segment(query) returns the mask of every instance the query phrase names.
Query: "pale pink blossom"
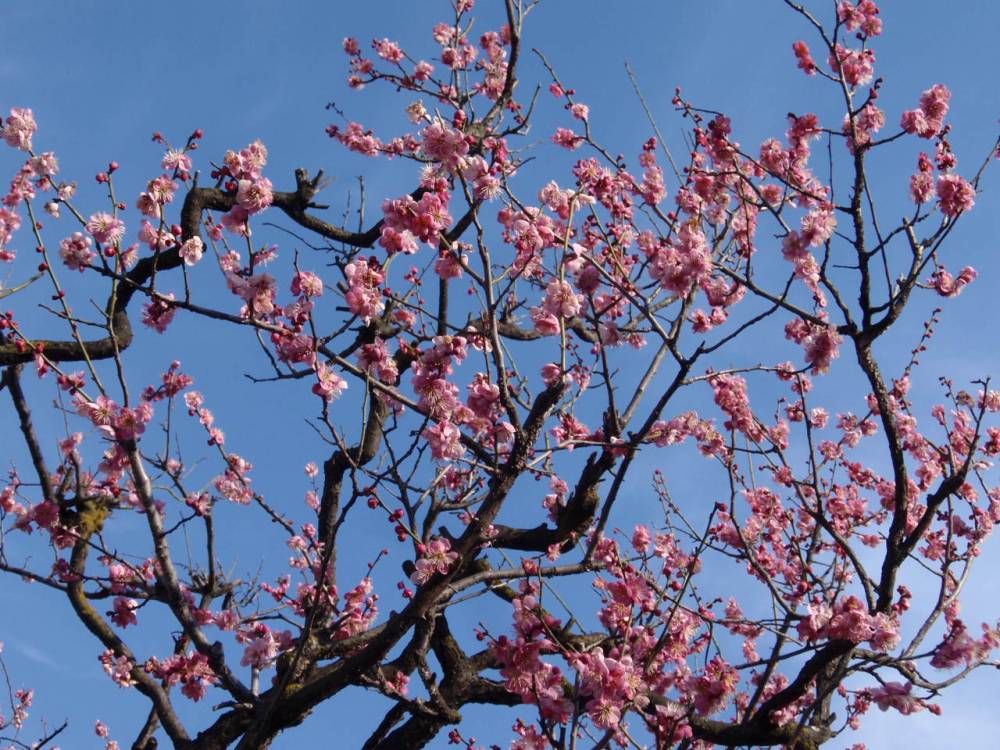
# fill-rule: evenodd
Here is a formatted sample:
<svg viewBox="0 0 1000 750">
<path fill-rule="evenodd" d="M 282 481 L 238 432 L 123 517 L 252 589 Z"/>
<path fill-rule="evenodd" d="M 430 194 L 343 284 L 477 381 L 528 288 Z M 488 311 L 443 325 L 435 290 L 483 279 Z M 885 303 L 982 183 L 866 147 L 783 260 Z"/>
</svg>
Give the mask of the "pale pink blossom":
<svg viewBox="0 0 1000 750">
<path fill-rule="evenodd" d="M 7 144 L 14 148 L 24 151 L 30 151 L 32 147 L 32 137 L 37 131 L 37 126 L 31 108 L 12 108 L 6 120 L 0 133 Z"/>
<path fill-rule="evenodd" d="M 110 214 L 106 213 L 97 213 L 92 215 L 86 225 L 87 231 L 91 233 L 96 241 L 103 244 L 113 244 L 118 242 L 123 237 L 125 230 L 125 226 L 124 222 Z"/>
<path fill-rule="evenodd" d="M 199 236 L 194 236 L 184 242 L 179 249 L 179 255 L 187 266 L 193 266 L 199 262 L 203 256 L 204 250 L 204 244 Z"/>
</svg>

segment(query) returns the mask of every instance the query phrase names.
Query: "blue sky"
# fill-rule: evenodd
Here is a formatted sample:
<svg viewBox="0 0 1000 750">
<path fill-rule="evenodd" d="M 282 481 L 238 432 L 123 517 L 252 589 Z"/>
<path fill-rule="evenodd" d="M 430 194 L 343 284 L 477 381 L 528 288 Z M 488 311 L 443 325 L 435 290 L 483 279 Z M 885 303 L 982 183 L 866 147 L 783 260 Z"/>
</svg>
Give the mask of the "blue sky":
<svg viewBox="0 0 1000 750">
<path fill-rule="evenodd" d="M 90 177 L 113 159 L 122 164 L 118 188 L 130 201 L 155 173 L 162 150 L 149 137 L 157 129 L 177 143 L 197 127 L 205 130 L 200 164 L 260 137 L 271 150 L 267 173 L 279 189 L 288 189 L 294 167 L 323 168 L 337 179 L 323 196 L 341 211 L 349 190 L 356 205 L 356 175 L 364 173 L 370 206 L 410 189 L 414 169 L 400 162 L 368 161 L 345 153 L 322 132 L 334 118 L 323 106 L 333 100 L 353 118 L 388 135 L 405 130 L 404 100 L 375 88 L 349 93 L 340 41 L 350 34 L 363 42 L 386 35 L 416 53 L 433 54 L 429 28 L 446 13 L 443 2 L 295 2 L 120 4 L 38 1 L 0 6 L 0 108 L 31 106 L 40 124 L 36 147 L 58 153 L 63 174 L 81 181 L 81 206 L 99 195 Z M 782 135 L 787 111 L 833 112 L 829 90 L 795 71 L 790 46 L 797 38 L 816 43 L 802 21 L 776 0 L 687 2 L 546 0 L 527 19 L 524 46 L 542 48 L 563 79 L 589 105 L 595 136 L 631 159 L 651 132 L 622 66 L 629 61 L 672 148 L 680 147 L 685 126 L 672 112 L 670 96 L 677 85 L 697 104 L 731 115 L 737 138 L 751 149 L 766 137 Z M 995 79 L 1000 6 L 985 2 L 957 3 L 945 11 L 940 2 L 897 0 L 883 4 L 886 35 L 876 43 L 878 72 L 887 78 L 880 103 L 891 125 L 929 86 L 940 81 L 951 88 L 952 141 L 965 172 L 978 164 L 995 135 L 1000 99 Z M 99 670 L 96 643 L 75 624 L 65 602 L 48 592 L 1 580 L 0 599 L 13 605 L 0 628 L 11 672 L 39 688 L 35 716 L 73 720 L 62 747 L 99 747 L 91 729 L 93 718 L 103 718 L 123 742 L 133 735 L 142 698 L 118 691 Z M 317 441 L 268 442 L 260 422 L 266 421 L 268 434 L 302 434 L 302 411 L 288 389 L 254 390 L 237 375 L 258 366 L 243 337 L 214 337 L 214 326 L 181 326 L 162 337 L 141 329 L 131 363 L 134 383 L 152 382 L 179 350 L 229 435 L 246 436 L 240 450 L 258 465 L 259 483 L 276 491 L 279 478 L 324 455 Z M 948 308 L 915 392 L 931 399 L 938 373 L 965 380 L 1000 371 L 1000 354 L 987 332 L 997 329 L 998 242 L 997 175 L 991 175 L 975 210 L 952 236 L 949 268 L 976 265 L 981 278 Z M 995 678 L 983 673 L 943 696 L 944 717 L 871 714 L 861 735 L 874 748 L 905 744 L 912 749 L 979 745 L 1000 728 L 990 697 Z M 327 709 L 274 745 L 280 750 L 328 740 L 333 725 L 345 747 L 358 746 L 369 722 L 354 721 L 372 701 L 359 697 L 359 703 Z M 905 181 L 916 159 L 909 145 L 886 158 L 873 180 L 883 196 L 883 210 L 893 217 L 906 207 Z M 1000 600 L 1000 586 L 988 569 L 1000 563 L 1000 555 L 990 549 L 965 600 L 969 622 L 995 615 L 985 603 Z M 511 715 L 472 712 L 471 732 L 484 741 L 506 744 Z M 544 95 L 531 139 L 544 140 L 565 118 L 558 105 Z M 261 533 L 260 547 L 281 550 L 278 536 L 233 513 L 232 529 L 241 534 Z M 480 29 L 496 28 L 498 3 L 479 0 Z M 546 80 L 533 56 L 526 55 L 522 87 Z M 616 520 L 624 529 L 641 519 L 648 506 L 637 503 Z M 196 364 L 204 354 L 249 365 L 233 369 Z M 885 355 L 901 356 L 913 343 L 910 339 L 885 342 Z M 937 300 L 916 302 L 909 324 L 916 325 Z M 565 178 L 568 159 L 538 166 Z M 60 420 L 38 414 L 42 429 L 57 435 Z M 7 406 L 0 410 L 0 436 L 13 428 Z M 0 153 L 4 175 L 17 168 L 12 153 Z M 834 397 L 846 395 L 846 380 L 825 385 Z M 253 569 L 251 549 L 238 564 Z M 10 458 L 24 461 L 13 445 Z M 245 408 L 263 398 L 262 409 Z M 828 17 L 832 3 L 819 4 Z M 7 465 L 6 440 L 0 458 Z"/>
</svg>

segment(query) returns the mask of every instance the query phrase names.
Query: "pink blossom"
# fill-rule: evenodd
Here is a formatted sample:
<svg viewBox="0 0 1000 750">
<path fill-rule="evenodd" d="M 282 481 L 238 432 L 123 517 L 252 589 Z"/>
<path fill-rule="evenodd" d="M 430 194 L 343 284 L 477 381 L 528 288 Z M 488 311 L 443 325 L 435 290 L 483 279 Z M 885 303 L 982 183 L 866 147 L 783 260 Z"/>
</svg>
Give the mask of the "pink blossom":
<svg viewBox="0 0 1000 750">
<path fill-rule="evenodd" d="M 443 461 L 457 460 L 464 456 L 466 450 L 461 441 L 461 432 L 458 427 L 448 421 L 442 421 L 431 427 L 425 429 L 421 434 L 428 442 L 433 456 L 436 460 Z"/>
<path fill-rule="evenodd" d="M 280 643 L 269 628 L 265 628 L 262 632 L 258 634 L 249 641 L 240 663 L 245 666 L 264 667 L 269 666 L 277 657 L 280 652 Z"/>
<path fill-rule="evenodd" d="M 385 276 L 374 257 L 367 260 L 363 257 L 359 257 L 346 266 L 344 272 L 349 286 L 345 299 L 352 314 L 359 316 L 367 324 L 384 309 L 384 305 L 381 291 L 379 287 L 385 280 Z"/>
<path fill-rule="evenodd" d="M 542 380 L 546 386 L 550 387 L 561 381 L 563 378 L 562 368 L 556 363 L 546 363 L 541 369 Z"/>
<path fill-rule="evenodd" d="M 136 206 L 143 214 L 151 218 L 158 219 L 162 217 L 162 208 L 173 201 L 174 194 L 178 186 L 169 175 L 162 175 L 148 182 L 146 191 L 140 193 Z"/>
<path fill-rule="evenodd" d="M 580 312 L 583 300 L 582 296 L 575 293 L 568 282 L 556 280 L 550 283 L 546 289 L 546 296 L 542 304 L 543 310 L 555 316 L 565 318 L 571 318 L 577 316 Z"/>
<path fill-rule="evenodd" d="M 319 276 L 314 273 L 306 271 L 299 271 L 294 276 L 291 285 L 291 294 L 309 297 L 321 296 L 323 292 L 323 283 Z"/>
<path fill-rule="evenodd" d="M 31 108 L 11 108 L 10 113 L 6 120 L 0 133 L 9 146 L 24 151 L 30 151 L 32 147 L 32 137 L 37 131 L 37 126 Z"/>
<path fill-rule="evenodd" d="M 208 492 L 203 492 L 190 495 L 185 499 L 185 504 L 193 510 L 198 516 L 203 517 L 207 515 L 211 508 L 211 498 Z"/>
<path fill-rule="evenodd" d="M 795 319 L 785 326 L 786 337 L 802 345 L 805 350 L 805 359 L 811 365 L 813 374 L 820 374 L 828 371 L 833 359 L 839 358 L 839 348 L 842 338 L 833 326 L 816 325 L 800 319 Z"/>
<path fill-rule="evenodd" d="M 57 158 L 54 152 L 45 152 L 29 159 L 27 167 L 35 177 L 39 178 L 39 187 L 44 190 L 45 178 L 51 177 L 55 175 L 59 172 L 59 167 Z"/>
<path fill-rule="evenodd" d="M 404 52 L 397 43 L 386 39 L 380 40 L 373 40 L 372 45 L 380 57 L 385 60 L 394 63 L 400 63 L 405 57 Z"/>
<path fill-rule="evenodd" d="M 434 71 L 434 66 L 430 63 L 421 59 L 415 64 L 413 74 L 414 80 L 423 81 L 429 80 Z"/>
<path fill-rule="evenodd" d="M 60 242 L 60 256 L 67 267 L 72 270 L 76 270 L 82 273 L 98 255 L 92 249 L 92 242 L 90 238 L 80 232 L 75 232 L 69 237 Z"/>
<path fill-rule="evenodd" d="M 805 41 L 796 41 L 793 45 L 793 49 L 797 62 L 798 68 L 802 70 L 808 75 L 816 75 L 817 66 Z"/>
<path fill-rule="evenodd" d="M 685 688 L 692 694 L 695 710 L 702 715 L 710 715 L 723 709 L 727 703 L 728 697 L 734 691 L 739 679 L 738 672 L 730 665 L 716 656 L 707 666 L 702 676 L 690 676 L 685 683 Z"/>
<path fill-rule="evenodd" d="M 918 159 L 918 172 L 910 177 L 910 190 L 911 196 L 915 203 L 922 204 L 930 201 L 934 193 L 934 189 L 933 166 L 927 154 L 921 153 Z"/>
<path fill-rule="evenodd" d="M 458 171 L 464 164 L 464 158 L 470 149 L 462 131 L 448 127 L 441 119 L 435 121 L 421 132 L 422 139 L 421 154 L 432 161 L 440 162 L 449 171 Z"/>
<path fill-rule="evenodd" d="M 873 649 L 883 653 L 892 651 L 899 645 L 901 638 L 898 621 L 883 613 L 878 613 L 871 618 L 871 623 L 873 631 L 869 641 Z"/>
<path fill-rule="evenodd" d="M 913 687 L 912 683 L 889 682 L 871 691 L 871 697 L 881 711 L 886 711 L 890 708 L 894 708 L 902 714 L 907 715 L 921 711 L 924 707 L 919 699 L 913 696 L 911 692 Z"/>
<path fill-rule="evenodd" d="M 441 279 L 450 279 L 461 278 L 463 273 L 463 265 L 468 262 L 468 255 L 464 253 L 458 255 L 455 251 L 447 250 L 442 250 L 439 255 L 434 267 L 436 272 Z"/>
<path fill-rule="evenodd" d="M 175 237 L 166 229 L 157 229 L 147 220 L 143 220 L 138 236 L 140 241 L 146 244 L 152 251 L 159 251 L 167 249 L 171 247 L 175 244 Z"/>
<path fill-rule="evenodd" d="M 119 242 L 125 231 L 125 223 L 108 213 L 97 213 L 92 215 L 86 225 L 87 231 L 91 233 L 96 241 L 102 244 L 113 244 Z"/>
<path fill-rule="evenodd" d="M 173 292 L 168 294 L 159 296 L 150 301 L 143 307 L 142 322 L 155 330 L 159 333 L 164 333 L 174 318 L 176 311 L 176 307 L 170 303 L 174 298 Z"/>
<path fill-rule="evenodd" d="M 175 170 L 182 173 L 190 173 L 193 168 L 191 158 L 185 153 L 179 150 L 171 149 L 166 152 L 162 160 L 161 165 L 164 170 Z"/>
<path fill-rule="evenodd" d="M 451 545 L 448 539 L 439 537 L 432 539 L 427 545 L 422 545 L 421 557 L 415 562 L 416 570 L 409 576 L 413 582 L 419 585 L 426 583 L 435 573 L 446 574 L 459 556 L 456 552 L 451 552 Z"/>
<path fill-rule="evenodd" d="M 238 205 L 250 214 L 258 213 L 270 206 L 273 201 L 273 192 L 270 180 L 265 177 L 259 177 L 253 180 L 245 179 L 239 180 L 236 197 Z"/>
<path fill-rule="evenodd" d="M 907 132 L 928 139 L 936 135 L 943 129 L 944 119 L 948 112 L 951 93 L 948 88 L 941 84 L 937 84 L 930 89 L 924 91 L 921 97 L 919 109 L 910 110 L 903 113 L 900 126 Z"/>
<path fill-rule="evenodd" d="M 834 73 L 839 73 L 843 75 L 844 80 L 848 86 L 853 87 L 871 82 L 873 75 L 874 51 L 870 49 L 860 50 L 853 50 L 837 44 L 829 57 L 829 64 Z"/>
<path fill-rule="evenodd" d="M 451 225 L 452 218 L 448 210 L 450 195 L 445 191 L 430 191 L 423 194 L 418 202 L 410 194 L 398 199 L 384 201 L 382 205 L 385 227 L 399 232 L 408 231 L 421 241 L 431 244 L 436 244 L 442 232 Z M 383 229 L 383 247 L 387 238 Z"/>
<path fill-rule="evenodd" d="M 862 601 L 855 596 L 847 596 L 833 603 L 833 614 L 823 633 L 829 638 L 840 638 L 857 643 L 861 643 L 871 638 L 874 632 L 871 619 L 868 613 L 868 609 Z"/>
<path fill-rule="evenodd" d="M 209 665 L 207 656 L 199 652 L 189 654 L 175 654 L 162 661 L 154 657 L 147 660 L 144 667 L 147 672 L 171 685 L 181 684 L 181 693 L 194 701 L 200 701 L 207 693 L 208 689 L 219 680 Z"/>
<path fill-rule="evenodd" d="M 254 495 L 250 485 L 251 480 L 247 475 L 252 467 L 250 463 L 235 454 L 229 454 L 228 459 L 229 466 L 225 472 L 214 480 L 213 484 L 220 495 L 235 503 L 245 505 L 253 499 Z"/>
<path fill-rule="evenodd" d="M 137 624 L 137 619 L 134 613 L 139 606 L 136 600 L 119 596 L 114 598 L 112 621 L 120 627 L 124 628 L 130 625 Z"/>
<path fill-rule="evenodd" d="M 390 254 L 401 253 L 409 255 L 416 253 L 419 248 L 416 236 L 410 231 L 406 230 L 400 231 L 388 226 L 384 226 L 381 231 L 379 244 Z"/>
<path fill-rule="evenodd" d="M 3 206 L 0 206 L 0 248 L 6 245 L 11 239 L 13 235 L 21 226 L 21 220 L 19 215 L 14 211 Z"/>
<path fill-rule="evenodd" d="M 121 687 L 129 687 L 134 686 L 136 682 L 131 673 L 133 665 L 131 661 L 126 656 L 122 655 L 116 656 L 112 650 L 108 649 L 101 653 L 99 657 L 105 671 L 112 680 Z"/>
<path fill-rule="evenodd" d="M 882 28 L 882 22 L 879 16 L 880 11 L 876 3 L 872 0 L 861 0 L 855 5 L 847 0 L 842 0 L 837 7 L 838 19 L 844 24 L 848 31 L 854 31 L 858 29 L 866 36 L 877 36 L 881 34 Z"/>
<path fill-rule="evenodd" d="M 580 147 L 584 141 L 584 137 L 578 135 L 570 129 L 559 127 L 556 130 L 551 139 L 554 143 L 569 150 L 574 150 Z"/>
<path fill-rule="evenodd" d="M 967 285 L 976 279 L 978 275 L 975 269 L 967 266 L 962 270 L 957 278 L 952 276 L 943 265 L 939 265 L 932 275 L 929 283 L 941 297 L 957 297 Z"/>
<path fill-rule="evenodd" d="M 383 382 L 391 384 L 396 382 L 398 378 L 398 368 L 388 349 L 386 342 L 382 339 L 376 339 L 375 343 L 363 345 L 360 350 L 358 357 L 359 366 L 366 372 L 374 375 Z"/>
<path fill-rule="evenodd" d="M 348 384 L 346 380 L 334 371 L 327 365 L 321 362 L 317 362 L 315 370 L 317 381 L 312 388 L 313 393 L 322 397 L 325 401 L 329 402 L 337 398 L 348 388 Z"/>
<path fill-rule="evenodd" d="M 938 177 L 936 185 L 936 191 L 938 199 L 938 207 L 944 215 L 953 218 L 971 209 L 975 203 L 976 192 L 974 187 L 961 176 L 954 174 L 945 174 Z"/>
<path fill-rule="evenodd" d="M 187 266 L 193 266 L 199 262 L 203 256 L 204 248 L 204 244 L 199 236 L 194 236 L 183 243 L 179 249 L 179 255 Z"/>
<path fill-rule="evenodd" d="M 341 130 L 338 126 L 332 125 L 326 129 L 327 134 L 336 139 L 350 150 L 363 155 L 373 157 L 378 155 L 383 147 L 381 141 L 373 135 L 371 131 L 366 131 L 362 125 L 352 121 L 345 129 Z"/>
</svg>

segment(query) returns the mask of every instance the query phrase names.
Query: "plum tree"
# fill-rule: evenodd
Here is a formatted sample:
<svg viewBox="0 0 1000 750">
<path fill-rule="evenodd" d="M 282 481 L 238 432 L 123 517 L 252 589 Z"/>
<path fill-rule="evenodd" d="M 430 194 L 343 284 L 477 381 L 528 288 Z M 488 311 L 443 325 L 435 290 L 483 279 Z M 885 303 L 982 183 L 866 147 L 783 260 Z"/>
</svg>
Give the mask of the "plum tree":
<svg viewBox="0 0 1000 750">
<path fill-rule="evenodd" d="M 939 318 L 903 314 L 916 296 L 957 297 L 977 273 L 945 269 L 948 236 L 974 204 L 998 142 L 985 143 L 982 164 L 961 173 L 948 136 L 949 89 L 935 82 L 907 112 L 882 112 L 873 49 L 883 25 L 875 2 L 840 2 L 828 26 L 804 6 L 786 3 L 815 41 L 794 41 L 790 58 L 839 115 L 789 114 L 787 132 L 747 149 L 729 118 L 673 93 L 685 140 L 668 145 L 653 118 L 633 161 L 606 148 L 591 129 L 592 111 L 540 52 L 549 79 L 532 89 L 521 82 L 523 25 L 533 5 L 504 0 L 498 28 L 475 28 L 472 0 L 456 0 L 423 57 L 391 40 L 344 40 L 351 88 L 378 87 L 407 109 L 409 132 L 385 138 L 341 113 L 326 133 L 350 152 L 395 162 L 412 183 L 367 212 L 364 188 L 339 221 L 323 211 L 324 172 L 267 176 L 268 149 L 259 141 L 199 163 L 200 129 L 176 145 L 157 132 L 163 161 L 137 199 L 119 194 L 115 161 L 96 176 L 107 202 L 83 206 L 27 107 L 12 107 L 0 131 L 18 165 L 0 209 L 0 257 L 19 281 L 1 290 L 0 363 L 12 436 L 24 456 L 0 490 L 0 569 L 64 595 L 109 678 L 149 700 L 132 748 L 262 749 L 324 704 L 376 693 L 385 710 L 372 720 L 366 750 L 424 747 L 438 737 L 473 749 L 480 744 L 457 726 L 472 703 L 517 709 L 512 748 L 818 746 L 859 727 L 869 709 L 937 712 L 937 693 L 992 661 L 1000 626 L 962 621 L 959 595 L 1000 513 L 990 469 L 1000 446 L 1000 391 L 942 378 L 939 404 L 910 396 Z M 200 371 L 256 368 L 258 430 L 228 437 L 212 411 L 226 393 L 194 390 Z M 301 445 L 313 438 L 327 453 L 281 470 L 280 491 L 262 491 L 254 467 L 277 441 Z M 14 693 L 0 730 L 14 747 L 49 747 L 62 728 L 29 736 L 30 689 Z M 136 387 L 133 343 L 166 334 L 160 380 Z M 299 433 L 276 435 L 267 424 L 268 389 L 304 417 Z M 539 145 L 529 135 L 534 113 L 551 94 L 566 120 Z M 638 494 L 654 500 L 659 514 L 621 532 L 622 505 Z M 910 150 L 916 171 L 871 177 L 884 153 Z M 885 185 L 910 198 L 904 217 L 879 209 Z M 242 342 L 243 363 L 221 355 L 221 337 Z M 238 533 L 234 519 L 256 513 L 260 534 Z M 279 246 L 262 241 L 275 221 L 286 230 Z M 903 359 L 883 354 L 889 338 L 912 353 Z M 54 416 L 35 424 L 47 398 Z M 83 300 L 104 295 L 96 314 Z"/>
</svg>

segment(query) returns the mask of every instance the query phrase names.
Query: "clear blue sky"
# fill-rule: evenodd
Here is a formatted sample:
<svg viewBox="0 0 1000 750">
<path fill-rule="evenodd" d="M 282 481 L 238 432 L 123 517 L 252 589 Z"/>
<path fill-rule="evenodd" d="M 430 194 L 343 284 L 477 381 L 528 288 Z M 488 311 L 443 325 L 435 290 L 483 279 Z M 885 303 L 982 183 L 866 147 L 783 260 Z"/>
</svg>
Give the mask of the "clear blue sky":
<svg viewBox="0 0 1000 750">
<path fill-rule="evenodd" d="M 268 173 L 278 189 L 289 189 L 294 167 L 322 168 L 338 178 L 325 197 L 339 207 L 360 172 L 366 175 L 370 207 L 410 189 L 414 169 L 400 162 L 362 161 L 338 148 L 322 131 L 333 118 L 323 107 L 332 100 L 361 122 L 392 133 L 404 129 L 403 101 L 373 87 L 359 94 L 346 91 L 342 37 L 398 39 L 405 48 L 433 55 L 429 29 L 446 12 L 444 2 L 348 2 L 122 3 L 35 1 L 0 5 L 0 108 L 32 106 L 40 127 L 36 147 L 58 153 L 63 174 L 81 181 L 81 205 L 97 194 L 90 177 L 113 159 L 122 164 L 118 188 L 130 201 L 155 172 L 162 151 L 149 137 L 157 129 L 178 143 L 198 126 L 205 131 L 200 164 L 260 137 L 271 151 Z M 540 47 L 590 110 L 595 136 L 632 159 L 650 131 L 622 67 L 629 60 L 673 148 L 679 147 L 683 126 L 671 112 L 670 97 L 677 84 L 693 102 L 731 115 L 738 140 L 749 146 L 784 132 L 786 111 L 830 111 L 829 90 L 795 71 L 790 46 L 799 37 L 815 43 L 809 29 L 777 0 L 688 2 L 545 0 L 526 21 L 525 48 Z M 966 168 L 978 163 L 994 137 L 1000 105 L 996 76 L 1000 5 L 979 0 L 945 6 L 933 0 L 891 0 L 883 5 L 886 35 L 877 42 L 878 72 L 887 78 L 880 104 L 894 125 L 901 110 L 914 107 L 921 91 L 940 81 L 950 86 L 955 149 Z M 73 720 L 62 748 L 98 747 L 92 720 L 105 719 L 121 743 L 129 742 L 147 706 L 141 696 L 118 691 L 99 670 L 96 642 L 81 630 L 58 595 L 0 579 L 4 615 L 0 633 L 13 674 L 38 688 L 35 716 Z M 973 264 L 981 278 L 948 310 L 921 375 L 928 395 L 943 372 L 961 381 L 1000 371 L 1000 350 L 987 332 L 998 330 L 998 177 L 993 174 L 978 205 L 951 239 L 950 269 Z M 994 704 L 996 676 L 983 673 L 942 697 L 943 717 L 871 714 L 860 736 L 874 749 L 901 745 L 916 750 L 953 746 L 982 747 L 1000 731 Z M 259 435 L 259 416 L 244 407 L 248 399 L 284 399 L 234 381 L 232 370 L 194 367 L 198 352 L 240 360 L 247 341 L 218 344 L 207 329 L 181 327 L 161 339 L 144 328 L 129 358 L 135 383 L 151 382 L 174 354 L 170 347 L 196 348 L 186 359 L 229 436 Z M 324 711 L 274 744 L 277 749 L 316 745 L 355 747 L 376 719 L 362 700 Z M 259 484 L 276 486 L 278 473 L 322 457 L 321 446 L 304 439 L 301 444 L 242 443 L 239 451 L 261 466 Z M 970 623 L 997 614 L 986 603 L 1000 601 L 995 570 L 1000 554 L 988 552 L 965 600 Z M 468 734 L 506 746 L 511 714 L 472 712 Z M 272 429 L 302 430 L 301 412 L 285 401 L 272 401 L 266 413 Z M 905 176 L 913 169 L 912 149 L 901 163 L 891 162 L 898 196 L 887 186 L 885 206 L 905 205 Z M 544 139 L 565 119 L 546 95 L 532 137 Z M 496 28 L 498 2 L 479 0 L 480 29 Z M 522 73 L 523 86 L 546 80 L 529 55 Z M 24 459 L 6 439 L 0 439 L 0 461 Z M 11 434 L 10 409 L 0 408 L 0 435 Z M 0 153 L 4 176 L 16 168 L 13 154 Z M 256 527 L 234 515 L 232 528 L 249 533 Z M 627 528 L 642 515 L 632 510 L 618 522 Z M 909 349 L 910 340 L 886 344 L 889 351 Z M 270 548 L 284 555 L 272 534 Z M 832 3 L 818 4 L 828 16 Z"/>
</svg>

